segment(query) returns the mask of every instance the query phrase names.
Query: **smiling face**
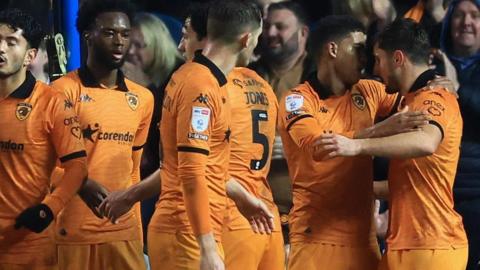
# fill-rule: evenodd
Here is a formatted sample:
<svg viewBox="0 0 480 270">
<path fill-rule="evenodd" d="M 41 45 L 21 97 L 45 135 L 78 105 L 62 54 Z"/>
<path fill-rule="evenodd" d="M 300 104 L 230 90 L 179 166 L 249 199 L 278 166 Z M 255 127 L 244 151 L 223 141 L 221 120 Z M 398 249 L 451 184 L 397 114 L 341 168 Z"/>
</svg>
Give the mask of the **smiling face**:
<svg viewBox="0 0 480 270">
<path fill-rule="evenodd" d="M 92 57 L 98 61 L 98 63 L 103 65 L 110 69 L 116 69 L 122 66 L 130 45 L 130 22 L 128 17 L 126 14 L 119 12 L 106 12 L 98 15 L 95 20 L 95 24 L 92 30 L 87 31 L 87 43 L 89 47 L 89 53 L 92 53 Z"/>
<path fill-rule="evenodd" d="M 145 40 L 141 30 L 139 27 L 133 27 L 131 30 L 131 44 L 127 56 L 127 60 L 144 71 L 146 71 L 148 67 L 152 64 L 153 60 L 153 51 L 151 47 L 149 47 Z"/>
<path fill-rule="evenodd" d="M 462 1 L 456 6 L 451 19 L 451 36 L 453 43 L 453 48 L 455 53 L 466 50 L 472 54 L 479 52 L 480 48 L 480 9 L 471 1 L 465 0 Z"/>
<path fill-rule="evenodd" d="M 0 24 L 0 79 L 6 78 L 20 72 L 25 72 L 27 66 L 32 62 L 34 58 L 36 53 L 36 49 L 30 49 L 27 40 L 22 36 L 23 30 L 19 29 L 13 29 L 8 25 L 4 24 Z"/>
</svg>

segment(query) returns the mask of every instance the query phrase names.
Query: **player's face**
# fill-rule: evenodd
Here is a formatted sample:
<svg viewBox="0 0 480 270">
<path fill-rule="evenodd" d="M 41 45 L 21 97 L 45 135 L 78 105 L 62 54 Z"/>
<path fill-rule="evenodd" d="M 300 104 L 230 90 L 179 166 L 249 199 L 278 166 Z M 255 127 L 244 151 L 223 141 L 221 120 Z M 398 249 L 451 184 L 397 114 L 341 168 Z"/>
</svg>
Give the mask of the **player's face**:
<svg viewBox="0 0 480 270">
<path fill-rule="evenodd" d="M 456 7 L 452 15 L 451 22 L 451 36 L 455 47 L 458 47 L 458 49 L 466 48 L 477 53 L 480 49 L 480 11 L 478 7 L 471 1 L 465 1 L 460 2 Z"/>
<path fill-rule="evenodd" d="M 130 36 L 131 44 L 127 56 L 126 60 L 145 71 L 149 67 L 153 61 L 153 53 L 152 48 L 148 47 L 144 39 L 144 37 L 139 27 L 133 27 L 131 30 Z"/>
<path fill-rule="evenodd" d="M 355 84 L 360 80 L 361 76 L 366 64 L 366 54 L 365 49 L 366 35 L 361 32 L 352 32 L 345 38 L 341 40 L 338 44 L 337 55 L 335 67 L 337 73 L 348 88 L 349 88 Z"/>
<path fill-rule="evenodd" d="M 13 29 L 8 25 L 4 24 L 0 24 L 0 79 L 6 78 L 24 71 L 28 65 L 32 62 L 33 58 L 35 57 L 36 49 L 30 49 L 27 41 L 22 34 L 23 30 L 19 29 L 17 30 Z"/>
<path fill-rule="evenodd" d="M 239 58 L 237 64 L 237 66 L 242 66 L 244 67 L 248 65 L 256 47 L 258 44 L 258 39 L 262 31 L 262 27 L 260 26 L 255 30 L 250 33 L 250 38 L 248 41 L 247 47 L 240 53 Z"/>
<path fill-rule="evenodd" d="M 127 52 L 130 46 L 130 22 L 128 17 L 126 14 L 119 12 L 106 12 L 100 14 L 96 17 L 94 29 L 89 34 L 88 39 L 88 43 L 92 48 L 93 56 L 100 63 L 111 69 L 116 69 L 122 66 L 125 60 Z"/>
<path fill-rule="evenodd" d="M 190 22 L 190 18 L 187 18 L 182 29 L 182 38 L 180 42 L 178 47 L 179 51 L 184 55 L 185 60 L 189 61 L 193 59 L 195 51 L 203 49 L 205 45 L 206 38 L 199 40 L 197 34 L 193 29 Z"/>
<path fill-rule="evenodd" d="M 264 55 L 269 58 L 276 58 L 287 57 L 298 51 L 303 38 L 307 38 L 302 33 L 302 28 L 294 14 L 290 10 L 284 9 L 276 10 L 269 13 L 265 21 L 262 36 L 262 48 L 264 48 Z"/>
<path fill-rule="evenodd" d="M 394 62 L 393 57 L 383 50 L 378 47 L 378 44 L 375 44 L 374 49 L 375 64 L 374 69 L 374 74 L 380 77 L 386 86 L 386 92 L 391 94 L 396 92 L 400 89 L 400 85 L 398 81 L 398 76 L 395 76 L 395 68 L 393 62 Z"/>
</svg>

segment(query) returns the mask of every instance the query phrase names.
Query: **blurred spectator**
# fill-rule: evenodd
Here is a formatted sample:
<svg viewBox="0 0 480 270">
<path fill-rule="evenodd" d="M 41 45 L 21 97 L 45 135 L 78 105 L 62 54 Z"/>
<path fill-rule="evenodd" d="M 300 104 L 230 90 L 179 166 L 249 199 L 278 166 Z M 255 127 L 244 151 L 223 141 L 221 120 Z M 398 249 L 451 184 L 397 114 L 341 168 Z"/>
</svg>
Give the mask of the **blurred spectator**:
<svg viewBox="0 0 480 270">
<path fill-rule="evenodd" d="M 144 179 L 156 171 L 159 167 L 160 161 L 159 144 L 160 136 L 158 126 L 161 116 L 161 105 L 163 100 L 165 84 L 167 83 L 171 73 L 180 65 L 183 63 L 183 59 L 178 51 L 175 43 L 172 39 L 166 26 L 159 18 L 152 14 L 146 13 L 137 13 L 134 19 L 131 31 L 131 46 L 128 53 L 126 62 L 122 68 L 126 77 L 148 88 L 154 94 L 154 109 L 150 126 L 149 133 L 144 149 L 141 165 L 141 179 Z M 144 233 L 146 237 L 147 227 L 154 210 L 154 205 L 158 198 L 152 198 L 142 202 L 142 213 Z"/>
<path fill-rule="evenodd" d="M 307 40 L 309 32 L 307 16 L 303 8 L 298 3 L 291 1 L 273 3 L 268 8 L 267 16 L 264 22 L 264 27 L 260 42 L 261 46 L 260 59 L 249 66 L 267 81 L 272 87 L 278 99 L 280 99 L 284 92 L 295 87 L 306 79 L 309 74 L 313 72 L 314 68 L 314 63 L 308 55 L 306 49 Z M 283 147 L 280 137 L 276 136 L 273 148 L 271 168 L 268 178 L 271 187 L 275 202 L 278 206 L 281 217 L 285 241 L 288 243 L 288 214 L 292 205 L 292 196 L 291 185 L 286 162 L 283 156 Z"/>
<path fill-rule="evenodd" d="M 469 243 L 469 258 L 467 270 L 477 269 L 480 258 L 480 231 L 479 227 L 480 221 L 480 126 L 477 122 L 480 118 L 480 0 L 455 0 L 450 5 L 444 20 L 441 41 L 441 48 L 448 57 L 442 57 L 448 77 L 453 78 L 447 73 L 457 72 L 460 87 L 458 91 L 460 107 L 464 122 L 463 133 L 460 156 L 454 188 L 455 208 L 462 216 Z"/>
<path fill-rule="evenodd" d="M 261 12 L 262 10 L 263 18 L 266 19 L 268 10 L 268 8 L 272 3 L 276 3 L 281 2 L 288 1 L 290 0 L 255 0 L 255 1 L 260 8 Z"/>
<path fill-rule="evenodd" d="M 37 80 L 44 82 L 44 83 L 49 84 L 50 80 L 48 70 L 48 61 L 49 61 L 47 52 L 46 47 L 45 39 L 43 39 L 40 44 L 37 51 L 37 55 L 36 56 L 32 62 L 28 67 L 28 69 L 33 75 Z"/>
</svg>

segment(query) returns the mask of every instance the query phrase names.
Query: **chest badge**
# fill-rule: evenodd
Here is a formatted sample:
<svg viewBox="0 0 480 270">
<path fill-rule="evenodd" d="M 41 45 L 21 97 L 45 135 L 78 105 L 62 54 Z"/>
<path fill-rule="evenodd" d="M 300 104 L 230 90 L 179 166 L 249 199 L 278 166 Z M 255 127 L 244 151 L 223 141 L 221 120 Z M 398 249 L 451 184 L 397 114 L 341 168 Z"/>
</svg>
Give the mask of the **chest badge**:
<svg viewBox="0 0 480 270">
<path fill-rule="evenodd" d="M 354 104 L 358 109 L 363 110 L 364 110 L 366 106 L 366 102 L 364 97 L 361 94 L 355 93 L 353 94 L 352 95 L 352 100 Z"/>
<path fill-rule="evenodd" d="M 135 94 L 130 92 L 126 92 L 128 93 L 125 93 L 125 98 L 126 96 L 127 103 L 130 108 L 135 111 L 137 108 L 139 104 L 138 96 Z"/>
<path fill-rule="evenodd" d="M 32 105 L 28 103 L 18 103 L 17 105 L 15 114 L 18 120 L 22 121 L 26 119 L 30 114 L 32 109 Z"/>
</svg>

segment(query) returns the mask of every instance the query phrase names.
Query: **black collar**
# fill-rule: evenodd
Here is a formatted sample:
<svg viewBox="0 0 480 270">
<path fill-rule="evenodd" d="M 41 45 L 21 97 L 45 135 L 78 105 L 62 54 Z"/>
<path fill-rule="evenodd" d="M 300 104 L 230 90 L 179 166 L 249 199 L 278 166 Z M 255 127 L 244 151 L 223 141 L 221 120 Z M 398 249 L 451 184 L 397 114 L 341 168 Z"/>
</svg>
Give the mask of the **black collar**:
<svg viewBox="0 0 480 270">
<path fill-rule="evenodd" d="M 207 67 L 217 80 L 220 86 L 222 86 L 226 84 L 227 83 L 227 79 L 223 73 L 213 62 L 203 55 L 201 50 L 197 50 L 193 59 L 193 62 L 195 62 L 203 65 Z"/>
<path fill-rule="evenodd" d="M 319 95 L 320 99 L 326 99 L 332 96 L 332 91 L 331 91 L 323 85 L 321 83 L 318 79 L 316 73 L 317 72 L 313 72 L 308 78 L 307 81 L 318 95 Z"/>
<path fill-rule="evenodd" d="M 34 88 L 36 83 L 36 79 L 34 77 L 30 72 L 31 71 L 27 71 L 25 81 L 15 90 L 10 94 L 10 98 L 11 97 L 19 99 L 25 99 L 29 97 L 33 91 Z"/>
<path fill-rule="evenodd" d="M 96 81 L 93 75 L 86 65 L 84 65 L 78 70 L 78 74 L 80 78 L 82 84 L 86 87 L 97 88 L 101 88 L 100 84 Z M 117 87 L 116 90 L 127 92 L 129 91 L 126 85 L 125 81 L 125 77 L 123 73 L 120 69 L 117 69 L 117 79 L 116 83 Z"/>
<path fill-rule="evenodd" d="M 429 69 L 419 75 L 411 87 L 409 91 L 410 92 L 414 92 L 426 86 L 427 86 L 428 82 L 436 78 L 434 77 L 437 75 L 435 71 L 431 69 Z"/>
</svg>

